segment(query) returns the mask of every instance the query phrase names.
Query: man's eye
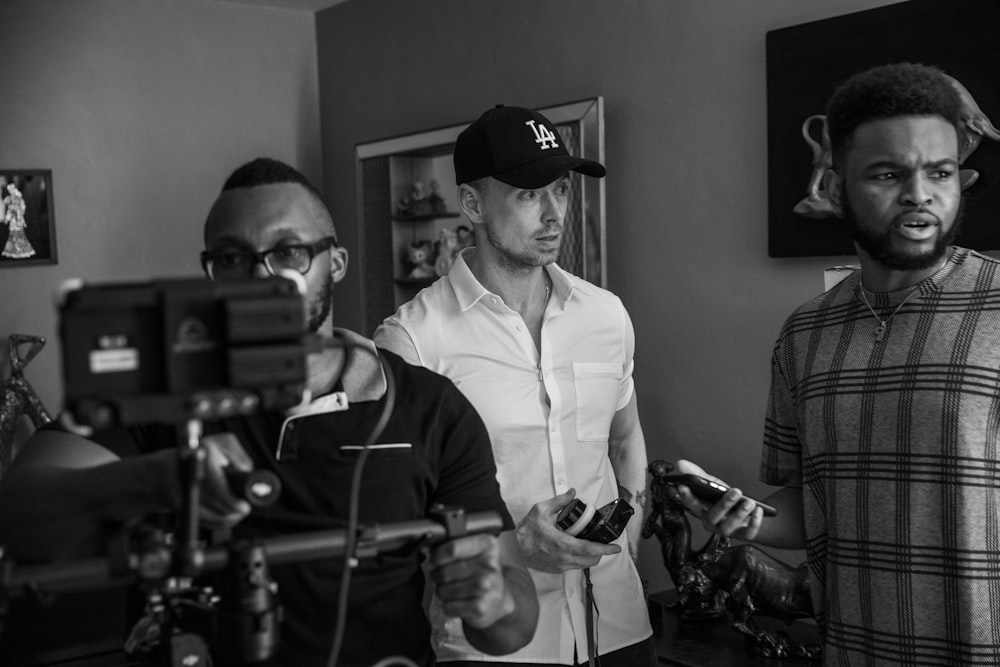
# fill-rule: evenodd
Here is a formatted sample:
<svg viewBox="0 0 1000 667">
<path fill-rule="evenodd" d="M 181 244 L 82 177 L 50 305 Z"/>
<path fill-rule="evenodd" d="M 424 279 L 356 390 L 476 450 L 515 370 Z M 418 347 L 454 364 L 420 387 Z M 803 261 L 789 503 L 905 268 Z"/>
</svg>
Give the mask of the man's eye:
<svg viewBox="0 0 1000 667">
<path fill-rule="evenodd" d="M 525 190 L 521 192 L 520 197 L 525 200 L 533 200 L 537 199 L 539 195 L 538 195 L 537 191 L 533 190 Z"/>
<path fill-rule="evenodd" d="M 249 262 L 247 255 L 233 252 L 235 253 L 223 253 L 216 255 L 214 260 L 221 268 L 235 268 L 244 266 Z"/>
<path fill-rule="evenodd" d="M 872 174 L 871 179 L 879 181 L 890 181 L 896 179 L 896 174 L 893 172 L 884 172 L 880 173 Z"/>
<path fill-rule="evenodd" d="M 272 261 L 276 261 L 281 263 L 294 262 L 299 260 L 306 251 L 300 246 L 285 246 L 276 248 L 269 253 Z"/>
</svg>

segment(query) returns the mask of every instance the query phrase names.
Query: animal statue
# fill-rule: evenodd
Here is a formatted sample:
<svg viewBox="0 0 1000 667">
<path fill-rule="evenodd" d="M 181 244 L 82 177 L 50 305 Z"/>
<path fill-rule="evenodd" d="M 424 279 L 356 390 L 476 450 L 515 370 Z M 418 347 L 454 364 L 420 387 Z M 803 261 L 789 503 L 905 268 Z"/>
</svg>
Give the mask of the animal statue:
<svg viewBox="0 0 1000 667">
<path fill-rule="evenodd" d="M 796 204 L 792 211 L 802 216 L 815 219 L 840 216 L 839 207 L 831 201 L 823 185 L 825 174 L 832 166 L 832 156 L 825 115 L 811 115 L 805 119 L 801 127 L 801 133 L 812 153 L 812 169 L 807 188 L 807 195 Z M 960 143 L 958 160 L 961 165 L 978 146 L 984 137 L 1000 142 L 1000 132 L 981 109 L 967 88 L 952 76 L 944 75 L 959 94 L 962 104 L 960 119 L 962 125 L 959 139 Z M 978 180 L 980 174 L 974 169 L 960 169 L 959 176 L 962 190 L 966 190 Z M 813 126 L 819 124 L 819 141 L 813 135 Z"/>
<path fill-rule="evenodd" d="M 19 334 L 11 334 L 8 339 L 8 348 L 10 375 L 0 386 L 0 475 L 6 470 L 12 460 L 15 431 L 22 416 L 27 415 L 36 429 L 53 420 L 38 396 L 23 375 L 24 369 L 45 344 L 45 338 Z M 21 346 L 28 346 L 26 354 L 22 357 Z"/>
<path fill-rule="evenodd" d="M 732 617 L 731 627 L 743 636 L 750 650 L 764 657 L 781 658 L 787 657 L 819 658 L 820 645 L 793 641 L 784 632 L 764 630 L 754 620 L 755 613 L 787 622 L 812 617 L 812 605 L 806 566 L 793 567 L 750 545 L 732 546 L 729 539 L 713 534 L 699 550 L 691 548 L 691 528 L 675 482 L 665 479 L 673 471 L 674 465 L 661 459 L 649 463 L 651 508 L 643 525 L 641 536 L 647 538 L 655 535 L 660 542 L 664 565 L 677 590 L 677 606 L 682 619 L 716 618 L 727 611 Z"/>
</svg>

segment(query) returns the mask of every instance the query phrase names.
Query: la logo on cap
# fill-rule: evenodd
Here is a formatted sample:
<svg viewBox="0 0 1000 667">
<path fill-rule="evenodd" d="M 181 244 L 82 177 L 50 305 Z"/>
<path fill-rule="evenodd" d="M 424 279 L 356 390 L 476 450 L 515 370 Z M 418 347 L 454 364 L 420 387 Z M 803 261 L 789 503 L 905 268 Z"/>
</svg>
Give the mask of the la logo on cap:
<svg viewBox="0 0 1000 667">
<path fill-rule="evenodd" d="M 525 125 L 531 127 L 535 137 L 535 143 L 540 145 L 541 150 L 558 147 L 555 134 L 548 129 L 545 125 L 537 125 L 535 120 L 525 121 Z"/>
</svg>

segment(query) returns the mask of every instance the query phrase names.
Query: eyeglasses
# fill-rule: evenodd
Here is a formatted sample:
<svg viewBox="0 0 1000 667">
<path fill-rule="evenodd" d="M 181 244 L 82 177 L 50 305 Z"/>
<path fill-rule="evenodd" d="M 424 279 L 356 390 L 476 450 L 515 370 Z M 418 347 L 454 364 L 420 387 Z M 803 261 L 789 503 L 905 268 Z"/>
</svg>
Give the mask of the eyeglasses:
<svg viewBox="0 0 1000 667">
<path fill-rule="evenodd" d="M 294 270 L 301 274 L 308 273 L 314 256 L 332 247 L 336 247 L 336 239 L 332 235 L 308 244 L 284 244 L 259 252 L 247 250 L 229 249 L 217 251 L 203 251 L 200 256 L 202 266 L 210 279 L 234 279 L 251 277 L 257 264 L 262 263 L 270 275 L 276 275 L 283 270 Z"/>
</svg>

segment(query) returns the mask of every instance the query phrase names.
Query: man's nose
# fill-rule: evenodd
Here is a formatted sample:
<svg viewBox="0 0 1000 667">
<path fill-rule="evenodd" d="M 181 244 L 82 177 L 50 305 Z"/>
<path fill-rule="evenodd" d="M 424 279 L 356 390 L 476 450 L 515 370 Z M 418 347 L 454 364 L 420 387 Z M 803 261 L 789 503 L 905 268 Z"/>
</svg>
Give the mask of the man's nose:
<svg viewBox="0 0 1000 667">
<path fill-rule="evenodd" d="M 250 275 L 255 278 L 266 278 L 273 275 L 270 271 L 265 262 L 262 259 L 255 262 Z"/>
<path fill-rule="evenodd" d="M 920 174 L 916 174 L 906 181 L 902 196 L 902 200 L 905 204 L 915 206 L 924 206 L 931 203 L 932 199 L 926 178 Z"/>
<path fill-rule="evenodd" d="M 553 220 L 561 223 L 565 215 L 565 204 L 551 192 L 547 192 L 543 194 L 543 218 L 546 220 Z"/>
</svg>

